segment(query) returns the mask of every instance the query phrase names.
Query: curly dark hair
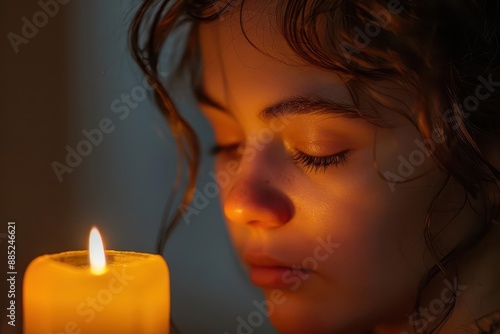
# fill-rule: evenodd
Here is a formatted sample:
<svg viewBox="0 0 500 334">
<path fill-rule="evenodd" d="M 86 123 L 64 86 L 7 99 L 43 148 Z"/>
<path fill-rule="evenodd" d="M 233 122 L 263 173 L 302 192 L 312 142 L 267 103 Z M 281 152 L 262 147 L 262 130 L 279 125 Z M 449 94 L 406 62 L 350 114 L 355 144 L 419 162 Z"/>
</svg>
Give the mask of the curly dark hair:
<svg viewBox="0 0 500 334">
<path fill-rule="evenodd" d="M 276 6 L 277 27 L 291 49 L 305 62 L 318 68 L 332 71 L 343 77 L 355 103 L 362 97 L 369 97 L 373 103 L 383 103 L 368 83 L 387 79 L 417 93 L 417 116 L 409 117 L 424 139 L 430 139 L 434 130 L 439 129 L 446 140 L 431 155 L 448 177 L 441 189 L 452 179 L 457 180 L 464 188 L 464 206 L 470 199 L 479 200 L 482 204 L 483 225 L 477 227 L 477 233 L 471 235 L 447 254 L 438 254 L 430 228 L 436 195 L 428 210 L 424 225 L 427 244 L 437 263 L 421 281 L 420 293 L 438 272 L 443 271 L 477 244 L 499 218 L 500 198 L 498 189 L 499 171 L 493 160 L 491 152 L 498 152 L 500 131 L 500 90 L 490 86 L 488 98 L 478 103 L 477 92 L 478 80 L 500 79 L 499 55 L 500 3 L 496 0 L 369 0 L 363 1 L 341 0 L 276 0 L 271 3 Z M 179 161 L 176 188 L 172 194 L 176 194 L 181 180 L 187 177 L 187 185 L 182 195 L 180 208 L 189 204 L 193 196 L 200 159 L 200 151 L 196 133 L 175 106 L 164 84 L 159 80 L 160 54 L 165 42 L 174 32 L 187 28 L 185 36 L 186 46 L 177 70 L 189 69 L 195 91 L 199 86 L 200 70 L 197 28 L 204 23 L 218 20 L 227 13 L 243 15 L 246 0 L 143 0 L 137 11 L 130 30 L 130 40 L 133 56 L 155 89 L 155 97 L 178 145 Z M 162 254 L 165 243 L 183 213 L 181 208 L 172 215 L 167 212 L 158 238 L 157 251 Z M 359 28 L 374 29 L 369 42 L 364 44 L 359 41 Z M 443 316 L 442 323 L 453 309 L 454 299 Z M 390 7 L 397 15 L 383 16 Z M 430 332 L 437 331 L 441 325 L 439 321 Z M 186 162 L 188 167 L 187 176 L 183 173 Z M 245 25 L 241 22 L 241 29 L 245 34 Z M 387 180 L 396 183 L 405 181 Z"/>
</svg>

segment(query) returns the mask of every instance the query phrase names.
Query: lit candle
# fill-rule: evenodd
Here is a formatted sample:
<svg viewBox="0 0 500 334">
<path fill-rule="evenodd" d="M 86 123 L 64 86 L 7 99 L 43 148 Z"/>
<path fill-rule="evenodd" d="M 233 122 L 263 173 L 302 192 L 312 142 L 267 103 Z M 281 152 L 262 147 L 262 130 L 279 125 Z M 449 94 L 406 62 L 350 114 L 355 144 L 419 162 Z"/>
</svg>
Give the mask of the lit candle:
<svg viewBox="0 0 500 334">
<path fill-rule="evenodd" d="M 130 252 L 104 250 L 98 231 L 93 229 L 89 242 L 90 251 L 72 251 L 56 254 L 40 256 L 31 262 L 25 274 L 23 299 L 24 317 L 24 334 L 102 334 L 106 333 L 135 334 L 169 334 L 170 297 L 169 288 L 169 271 L 164 259 L 158 255 Z"/>
</svg>

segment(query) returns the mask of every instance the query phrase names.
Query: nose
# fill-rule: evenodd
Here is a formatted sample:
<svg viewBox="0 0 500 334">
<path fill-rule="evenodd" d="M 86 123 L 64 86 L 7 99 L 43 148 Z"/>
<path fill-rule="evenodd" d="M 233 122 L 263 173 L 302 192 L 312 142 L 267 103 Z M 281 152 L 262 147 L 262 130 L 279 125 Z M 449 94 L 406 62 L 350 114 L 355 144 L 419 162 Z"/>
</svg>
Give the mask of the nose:
<svg viewBox="0 0 500 334">
<path fill-rule="evenodd" d="M 273 228 L 281 226 L 289 222 L 294 214 L 294 207 L 289 197 L 275 185 L 262 173 L 247 170 L 246 172 L 241 171 L 234 181 L 231 188 L 225 197 L 223 206 L 225 215 L 229 221 L 235 223 L 250 224 L 261 227 Z"/>
</svg>

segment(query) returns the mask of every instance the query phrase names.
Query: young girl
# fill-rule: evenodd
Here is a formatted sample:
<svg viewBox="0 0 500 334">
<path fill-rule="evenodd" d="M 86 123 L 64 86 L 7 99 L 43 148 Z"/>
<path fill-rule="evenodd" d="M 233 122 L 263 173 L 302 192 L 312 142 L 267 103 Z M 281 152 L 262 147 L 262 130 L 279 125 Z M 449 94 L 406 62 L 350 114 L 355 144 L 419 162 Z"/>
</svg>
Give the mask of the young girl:
<svg viewBox="0 0 500 334">
<path fill-rule="evenodd" d="M 213 127 L 217 145 L 214 149 L 221 202 L 232 241 L 254 284 L 262 288 L 269 319 L 280 333 L 496 333 L 500 331 L 500 308 L 499 143 L 500 77 L 498 51 L 500 6 L 496 0 L 357 0 L 220 0 L 189 0 L 167 1 L 145 0 L 138 10 L 130 33 L 134 55 L 156 90 L 156 98 L 189 165 L 188 186 L 172 224 L 166 224 L 159 241 L 159 253 L 180 216 L 190 210 L 199 160 L 199 148 L 195 133 L 176 108 L 158 77 L 162 45 L 171 34 L 187 38 L 177 72 L 188 70 L 201 109 Z"/>
</svg>

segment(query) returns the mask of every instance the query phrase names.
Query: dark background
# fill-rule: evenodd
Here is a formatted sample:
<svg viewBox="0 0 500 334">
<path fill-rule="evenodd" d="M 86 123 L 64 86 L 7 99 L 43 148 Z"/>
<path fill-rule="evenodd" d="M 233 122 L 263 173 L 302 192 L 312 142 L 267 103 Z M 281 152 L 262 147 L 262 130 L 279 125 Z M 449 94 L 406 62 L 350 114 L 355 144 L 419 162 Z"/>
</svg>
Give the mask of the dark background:
<svg viewBox="0 0 500 334">
<path fill-rule="evenodd" d="M 41 3 L 54 3 L 55 0 L 30 1 L 4 0 L 0 16 L 1 123 L 0 140 L 0 270 L 1 333 L 21 333 L 22 311 L 21 287 L 23 274 L 29 262 L 38 255 L 86 248 L 90 227 L 95 224 L 100 228 L 106 247 L 112 249 L 154 252 L 154 243 L 166 200 L 174 178 L 175 158 L 173 143 L 164 122 L 149 98 L 138 103 L 123 120 L 112 109 L 113 102 L 142 84 L 142 76 L 131 59 L 126 46 L 126 34 L 134 5 L 128 1 L 72 0 L 58 6 L 57 12 L 38 28 L 38 32 L 24 44 L 20 44 L 17 54 L 8 37 L 11 32 L 23 37 L 24 18 L 33 23 L 33 16 L 43 10 Z M 255 309 L 251 301 L 263 299 L 244 279 L 233 255 L 224 227 L 216 198 L 189 225 L 181 224 L 167 248 L 165 255 L 171 271 L 172 317 L 184 333 L 236 333 L 238 315 L 244 318 Z M 52 167 L 53 162 L 65 163 L 68 145 L 73 149 L 85 138 L 82 131 L 96 129 L 104 118 L 109 118 L 116 126 L 71 173 L 65 173 L 61 183 Z M 7 302 L 6 268 L 7 224 L 10 220 L 16 222 L 16 268 L 18 273 L 16 284 L 16 328 L 8 326 L 5 314 Z M 198 112 L 190 94 L 180 83 L 176 90 L 180 105 L 194 116 Z M 212 180 L 208 177 L 212 161 L 206 159 L 200 178 L 201 187 Z M 211 135 L 204 121 L 196 117 L 196 125 L 206 138 L 203 142 L 211 142 Z M 258 333 L 272 333 L 269 324 L 260 327 Z"/>
</svg>

